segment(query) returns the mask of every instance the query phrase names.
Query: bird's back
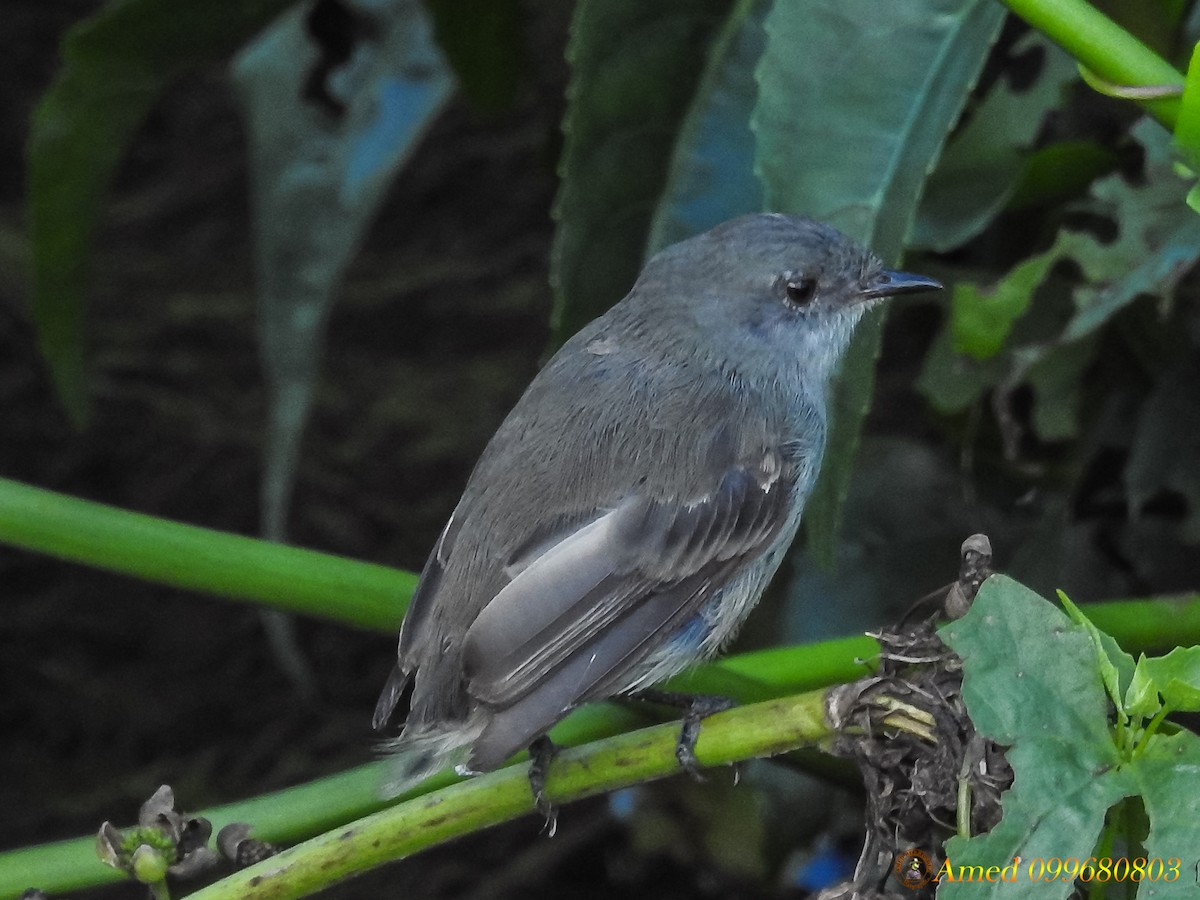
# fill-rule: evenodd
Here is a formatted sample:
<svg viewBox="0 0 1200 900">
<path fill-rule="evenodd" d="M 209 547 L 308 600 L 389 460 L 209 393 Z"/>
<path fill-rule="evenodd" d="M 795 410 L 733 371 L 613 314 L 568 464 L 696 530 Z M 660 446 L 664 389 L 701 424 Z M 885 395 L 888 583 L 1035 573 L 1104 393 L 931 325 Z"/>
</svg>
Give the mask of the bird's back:
<svg viewBox="0 0 1200 900">
<path fill-rule="evenodd" d="M 471 714 L 474 704 L 463 657 L 463 637 L 487 604 L 532 560 L 562 537 L 638 494 L 666 503 L 701 502 L 724 473 L 743 465 L 772 467 L 786 464 L 782 454 L 811 458 L 823 445 L 824 400 L 776 377 L 756 382 L 745 377 L 717 347 L 710 354 L 648 343 L 654 329 L 631 328 L 618 310 L 592 323 L 567 343 L 532 383 L 485 449 L 439 546 L 441 562 L 432 558 L 406 618 L 401 644 L 401 668 L 416 674 L 407 733 L 416 733 Z"/>
</svg>

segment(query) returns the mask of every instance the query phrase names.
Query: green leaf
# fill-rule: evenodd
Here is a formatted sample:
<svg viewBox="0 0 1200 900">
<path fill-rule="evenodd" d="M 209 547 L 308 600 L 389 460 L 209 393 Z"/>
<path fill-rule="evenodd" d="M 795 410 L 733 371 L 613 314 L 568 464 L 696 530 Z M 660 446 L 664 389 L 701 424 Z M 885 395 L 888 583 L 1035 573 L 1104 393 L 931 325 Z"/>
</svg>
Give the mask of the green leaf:
<svg viewBox="0 0 1200 900">
<path fill-rule="evenodd" d="M 1063 591 L 1058 590 L 1058 597 L 1072 622 L 1084 628 L 1094 648 L 1097 665 L 1109 697 L 1115 706 L 1121 708 L 1129 684 L 1134 680 L 1135 666 L 1133 658 L 1119 647 L 1113 639 L 1094 625 Z"/>
<path fill-rule="evenodd" d="M 1184 204 L 1185 185 L 1173 167 L 1168 134 L 1147 118 L 1135 124 L 1131 132 L 1146 152 L 1144 181 L 1133 185 L 1116 173 L 1097 182 L 1092 192 L 1121 228 L 1115 241 L 1102 245 L 1080 234 L 1070 246 L 1070 251 L 1083 268 L 1088 284 L 1076 291 L 1076 312 L 1063 333 L 1064 340 L 1075 340 L 1097 329 L 1144 293 L 1166 297 L 1200 257 L 1200 218 Z"/>
<path fill-rule="evenodd" d="M 431 14 L 438 43 L 453 68 L 464 94 L 484 113 L 494 115 L 511 108 L 515 96 L 525 55 L 520 39 L 521 13 L 518 0 L 424 0 Z"/>
<path fill-rule="evenodd" d="M 1010 579 L 995 575 L 985 582 L 967 616 L 943 628 L 940 633 L 948 645 L 963 658 L 963 698 L 973 723 L 981 733 L 1010 748 L 1006 754 L 1014 770 L 1014 785 L 1003 797 L 1004 818 L 989 833 L 969 839 L 955 837 L 946 844 L 946 854 L 954 865 L 1007 865 L 1014 858 L 1089 857 L 1111 806 L 1129 792 L 1123 779 L 1097 774 L 1116 770 L 1121 761 L 1108 729 L 1108 700 L 1097 666 L 1097 653 L 1085 627 L 1073 624 L 1047 601 Z M 1011 885 L 958 883 L 941 885 L 938 898 L 1010 897 Z M 1071 883 L 1039 884 L 1036 897 L 1066 898 L 1072 890 Z"/>
<path fill-rule="evenodd" d="M 167 87 L 185 72 L 201 64 L 226 57 L 285 6 L 288 0 L 259 0 L 219 5 L 192 0 L 164 3 L 157 0 L 126 0 L 112 4 L 70 29 L 62 44 L 64 66 L 34 111 L 28 150 L 28 207 L 33 249 L 33 313 L 41 351 L 49 362 L 57 393 L 76 424 L 83 425 L 88 413 L 84 364 L 84 319 L 87 278 L 93 236 L 108 186 L 138 127 Z"/>
<path fill-rule="evenodd" d="M 1187 205 L 1194 211 L 1200 213 L 1200 183 L 1190 189 L 1186 197 Z"/>
<path fill-rule="evenodd" d="M 763 21 L 770 7 L 770 0 L 737 0 L 730 14 L 714 40 L 705 71 L 688 112 L 681 125 L 667 175 L 666 185 L 651 224 L 646 255 L 742 214 L 762 209 L 761 187 L 753 171 L 755 143 L 749 120 L 758 93 L 753 71 L 764 45 Z"/>
<path fill-rule="evenodd" d="M 1128 715 L 1149 718 L 1153 716 L 1163 707 L 1159 692 L 1159 687 L 1147 666 L 1148 658 L 1143 653 L 1139 658 L 1129 687 L 1124 698 L 1124 708 Z"/>
<path fill-rule="evenodd" d="M 1062 248 L 1057 245 L 1044 253 L 1032 257 L 1015 267 L 994 286 L 986 287 L 964 281 L 956 284 L 952 293 L 950 326 L 953 336 L 953 350 L 980 360 L 990 359 L 1001 350 L 1015 321 L 1029 308 L 1033 295 L 1062 253 Z"/>
<path fill-rule="evenodd" d="M 923 194 L 912 236 L 911 245 L 941 251 L 949 250 L 976 236 L 1008 202 L 1022 180 L 1029 159 L 1031 146 L 1040 132 L 1047 113 L 1058 107 L 1065 87 L 1078 77 L 1074 61 L 1064 52 L 1035 31 L 1030 33 L 1015 45 L 1009 55 L 1015 57 L 1035 53 L 1043 57 L 1041 68 L 1033 82 L 1017 91 L 1002 79 L 991 89 L 947 147 Z"/>
<path fill-rule="evenodd" d="M 1138 896 L 1174 900 L 1195 895 L 1189 852 L 1200 843 L 1200 799 L 1194 790 L 1194 773 L 1200 765 L 1200 739 L 1188 731 L 1147 736 L 1143 748 L 1122 756 L 1110 732 L 1101 670 L 1112 664 L 1107 677 L 1125 682 L 1131 661 L 1094 628 L 1064 596 L 1062 600 L 1079 624 L 1073 624 L 1050 604 L 1012 580 L 995 575 L 984 584 L 968 616 L 941 629 L 942 638 L 963 658 L 963 699 L 979 732 L 1008 747 L 1007 757 L 1014 770 L 1014 784 L 1002 798 L 1004 817 L 989 833 L 968 839 L 956 837 L 946 843 L 946 853 L 953 866 L 1005 865 L 1018 855 L 1026 860 L 1092 857 L 1108 809 L 1127 796 L 1140 796 L 1150 824 L 1144 847 L 1149 858 L 1160 857 L 1168 871 L 1176 864 L 1175 879 L 1158 879 L 1139 888 Z M 1200 648 L 1186 648 L 1157 660 L 1140 659 L 1127 692 L 1142 716 L 1157 711 L 1157 689 L 1192 710 L 1200 703 Z M 939 886 L 939 899 L 1016 897 L 1009 884 L 957 883 Z M 1070 882 L 1046 881 L 1028 896 L 1066 898 L 1074 888 Z"/>
<path fill-rule="evenodd" d="M 758 168 L 769 208 L 806 214 L 829 221 L 872 247 L 888 261 L 898 260 L 925 180 L 963 106 L 1004 17 L 1003 9 L 982 0 L 937 0 L 881 5 L 871 0 L 820 0 L 806 4 L 776 3 L 766 21 L 767 46 L 758 70 L 760 93 L 753 124 L 759 138 Z"/>
<path fill-rule="evenodd" d="M 556 295 L 552 326 L 556 345 L 619 300 L 630 288 L 640 268 L 657 199 L 663 191 L 679 131 L 704 72 L 709 49 L 731 7 L 731 0 L 661 0 L 652 4 L 634 0 L 580 0 L 573 19 L 567 56 L 572 68 L 555 214 L 558 221 L 551 261 L 551 278 Z"/>
<path fill-rule="evenodd" d="M 940 636 L 964 661 L 964 700 L 975 726 L 999 742 L 1014 745 L 1025 739 L 1077 742 L 1091 746 L 1090 756 L 1109 758 L 1107 715 L 1107 699 L 1097 667 L 1097 654 L 1088 630 L 1072 621 L 1042 597 L 1010 578 L 998 575 L 986 580 L 967 616 L 940 629 Z"/>
<path fill-rule="evenodd" d="M 1161 858 L 1165 868 L 1177 862 L 1179 875 L 1173 881 L 1165 881 L 1174 874 L 1167 870 L 1162 881 L 1143 884 L 1138 893 L 1139 900 L 1190 900 L 1196 896 L 1197 860 L 1196 848 L 1200 846 L 1200 794 L 1195 789 L 1195 773 L 1200 770 L 1200 738 L 1190 731 L 1181 731 L 1173 735 L 1158 735 L 1128 770 L 1129 780 L 1142 798 L 1150 826 L 1144 845 L 1147 859 Z"/>
<path fill-rule="evenodd" d="M 306 6 L 291 10 L 239 55 L 233 68 L 249 132 L 255 220 L 260 342 L 269 394 L 263 501 L 263 534 L 271 540 L 284 540 L 286 516 L 303 433 L 317 380 L 325 323 L 344 270 L 393 179 L 451 94 L 454 82 L 449 68 L 433 40 L 431 24 L 417 0 L 380 6 L 371 19 L 373 36 L 355 47 L 355 63 L 323 86 L 341 112 L 313 103 L 306 89 L 322 53 L 305 27 Z"/>
<path fill-rule="evenodd" d="M 899 260 L 924 182 L 976 79 L 1005 14 L 1001 5 L 983 0 L 941 0 L 888 4 L 865 0 L 818 0 L 807 4 L 776 3 L 766 19 L 767 45 L 757 72 L 760 88 L 752 125 L 758 137 L 757 167 L 768 209 L 811 215 L 829 221 L 871 246 L 887 261 Z M 830 562 L 864 417 L 872 395 L 874 362 L 880 347 L 881 319 L 877 314 L 860 325 L 833 396 L 830 438 L 820 479 L 806 510 L 807 533 L 819 558 Z"/>
<path fill-rule="evenodd" d="M 1200 42 L 1193 47 L 1174 130 L 1174 143 L 1177 150 L 1194 172 L 1200 172 Z"/>
<path fill-rule="evenodd" d="M 980 400 L 990 389 L 1004 380 L 1008 371 L 1008 360 L 1000 356 L 979 360 L 954 352 L 951 329 L 947 326 L 940 331 L 926 354 L 916 387 L 936 410 L 944 415 L 960 413 Z"/>
<path fill-rule="evenodd" d="M 1143 655 L 1138 661 L 1129 693 L 1130 697 L 1128 703 L 1130 711 L 1146 717 L 1153 716 L 1163 704 L 1175 712 L 1200 712 L 1200 647 L 1188 647 L 1178 647 L 1162 657 L 1147 658 Z"/>
</svg>

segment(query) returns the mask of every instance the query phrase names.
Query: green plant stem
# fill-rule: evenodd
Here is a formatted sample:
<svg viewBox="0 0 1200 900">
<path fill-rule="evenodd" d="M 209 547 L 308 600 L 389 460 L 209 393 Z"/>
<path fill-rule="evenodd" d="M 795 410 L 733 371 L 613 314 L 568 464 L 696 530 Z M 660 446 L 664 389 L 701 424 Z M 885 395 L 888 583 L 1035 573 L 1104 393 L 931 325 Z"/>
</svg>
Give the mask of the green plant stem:
<svg viewBox="0 0 1200 900">
<path fill-rule="evenodd" d="M 1063 48 L 1081 64 L 1105 80 L 1119 85 L 1134 86 L 1183 85 L 1185 77 L 1168 62 L 1085 0 L 1002 0 L 1011 10 Z M 1169 97 L 1137 101 L 1159 121 L 1173 131 L 1179 108 L 1179 97 Z"/>
<path fill-rule="evenodd" d="M 746 704 L 855 679 L 868 672 L 868 662 L 877 654 L 877 645 L 868 637 L 835 640 L 805 647 L 802 652 L 780 648 L 733 656 L 696 669 L 668 683 L 672 689 L 722 694 Z M 230 822 L 252 823 L 254 837 L 274 843 L 288 844 L 380 809 L 379 788 L 385 781 L 387 761 L 373 763 L 291 789 L 198 812 L 213 823 L 215 832 Z M 38 886 L 54 894 L 121 880 L 121 873 L 102 865 L 96 857 L 94 836 L 75 839 L 0 853 L 0 900 L 17 897 L 25 887 Z M 576 711 L 551 732 L 555 743 L 567 748 L 624 732 L 646 723 L 646 710 L 609 703 L 586 706 Z M 459 780 L 444 772 L 415 788 L 411 796 L 418 796 Z"/>
<path fill-rule="evenodd" d="M 146 516 L 0 479 L 0 542 L 147 579 L 391 632 L 416 581 L 411 573 Z M 869 672 L 878 647 L 869 637 L 852 637 L 812 645 L 775 648 L 727 658 L 693 670 L 670 682 L 672 689 L 723 695 L 749 703 L 857 679 Z M 278 793 L 203 812 L 218 828 L 235 820 L 254 824 L 256 837 L 286 844 L 378 809 L 377 788 L 384 777 L 380 762 Z M 1169 648 L 1181 643 L 1200 643 L 1200 594 L 1088 604 L 1088 616 L 1130 652 Z M 119 879 L 121 875 L 97 862 L 92 837 L 0 853 L 0 898 L 18 896 L 25 887 L 37 885 L 52 891 L 67 891 Z M 563 722 L 554 733 L 555 740 L 567 746 L 625 730 L 645 720 L 611 704 L 583 708 Z M 431 781 L 424 789 L 447 783 L 449 778 Z"/>
<path fill-rule="evenodd" d="M 196 900 L 279 900 L 302 897 L 378 865 L 406 857 L 435 844 L 533 811 L 526 766 L 520 765 L 472 779 L 382 811 L 319 836 L 191 895 Z M 729 710 L 706 718 L 695 750 L 704 766 L 724 765 L 741 760 L 778 754 L 833 737 L 824 715 L 824 692 L 814 692 Z M 674 751 L 679 729 L 675 723 L 638 730 L 557 755 L 549 770 L 546 795 L 556 805 L 678 773 Z"/>
<path fill-rule="evenodd" d="M 329 618 L 351 625 L 386 631 L 396 630 L 417 579 L 414 574 L 391 568 L 166 520 L 60 494 L 0 478 L 0 542 L 159 583 L 262 604 L 282 610 Z"/>
<path fill-rule="evenodd" d="M 812 645 L 777 648 L 737 655 L 695 669 L 669 682 L 672 689 L 718 693 L 747 703 L 856 679 L 867 673 L 878 649 L 874 641 L 866 636 L 839 639 Z M 229 822 L 250 822 L 258 839 L 288 844 L 382 808 L 377 791 L 385 778 L 387 762 L 376 762 L 287 790 L 199 812 L 213 823 L 215 832 Z M 119 881 L 122 874 L 98 862 L 94 837 L 90 836 L 0 853 L 0 900 L 18 897 L 26 887 L 37 886 L 54 894 Z M 1192 595 L 1177 598 L 1110 602 L 1085 607 L 1096 625 L 1119 636 L 1123 647 L 1133 652 L 1174 646 L 1180 642 L 1195 642 L 1200 634 L 1200 596 Z M 598 704 L 579 709 L 554 729 L 553 740 L 563 746 L 574 746 L 643 725 L 645 715 L 613 704 Z M 445 772 L 420 785 L 413 797 L 457 781 Z"/>
<path fill-rule="evenodd" d="M 1096 627 L 1112 636 L 1124 650 L 1133 654 L 1152 651 L 1165 651 L 1175 647 L 1200 643 L 1200 592 L 1170 596 L 1154 596 L 1142 599 L 1125 599 L 1086 604 L 1083 610 Z"/>
<path fill-rule="evenodd" d="M 208 818 L 214 825 L 214 833 L 230 822 L 251 822 L 254 826 L 254 836 L 270 841 L 289 842 L 338 825 L 382 806 L 377 795 L 383 776 L 383 763 L 373 763 L 284 791 L 207 810 L 197 814 Z M 0 853 L 0 899 L 18 898 L 25 888 L 37 887 L 53 895 L 125 880 L 125 874 L 103 864 L 97 856 L 95 836 L 89 836 Z"/>
<path fill-rule="evenodd" d="M 0 544 L 6 544 L 155 582 L 310 615 L 387 633 L 395 631 L 418 577 L 401 570 L 144 515 L 0 478 Z M 745 697 L 752 700 L 780 695 L 781 685 L 794 692 L 850 680 L 866 673 L 878 647 L 867 637 L 853 637 L 800 647 L 781 647 L 725 659 L 681 678 L 680 689 L 740 696 L 740 691 L 725 691 L 720 683 L 743 677 L 772 686 L 767 694 Z M 1200 593 L 1173 597 L 1113 601 L 1087 605 L 1088 616 L 1129 651 L 1172 648 L 1180 643 L 1200 643 Z"/>
<path fill-rule="evenodd" d="M 382 760 L 282 791 L 193 813 L 211 821 L 214 834 L 227 824 L 241 822 L 253 825 L 253 837 L 277 844 L 293 843 L 383 808 L 388 804 L 380 798 L 380 789 L 386 779 L 389 763 Z M 54 895 L 123 880 L 124 874 L 99 862 L 94 835 L 0 853 L 0 900 L 19 897 L 26 887 L 36 886 Z M 563 746 L 575 746 L 646 725 L 645 715 L 608 704 L 581 708 L 553 731 L 554 740 Z M 416 797 L 462 780 L 445 771 L 425 782 L 406 796 Z"/>
</svg>

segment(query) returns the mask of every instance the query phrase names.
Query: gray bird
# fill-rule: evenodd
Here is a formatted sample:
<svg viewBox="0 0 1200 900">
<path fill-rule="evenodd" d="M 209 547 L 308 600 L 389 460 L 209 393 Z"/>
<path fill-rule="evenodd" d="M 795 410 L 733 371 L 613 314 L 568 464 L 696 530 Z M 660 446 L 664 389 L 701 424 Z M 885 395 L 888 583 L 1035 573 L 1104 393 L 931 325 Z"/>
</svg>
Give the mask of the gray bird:
<svg viewBox="0 0 1200 900">
<path fill-rule="evenodd" d="M 373 724 L 384 728 L 411 679 L 414 688 L 404 731 L 390 745 L 399 754 L 391 795 L 451 763 L 463 771 L 489 771 L 539 739 L 576 705 L 646 689 L 728 645 L 766 587 L 792 541 L 820 467 L 826 434 L 828 385 L 856 324 L 869 304 L 893 295 L 941 288 L 932 279 L 884 269 L 878 257 L 826 223 L 780 214 L 755 214 L 734 220 L 662 251 L 649 260 L 628 296 L 569 340 L 537 375 L 486 448 L 423 570 L 399 635 L 398 661 L 378 701 Z"/>
</svg>

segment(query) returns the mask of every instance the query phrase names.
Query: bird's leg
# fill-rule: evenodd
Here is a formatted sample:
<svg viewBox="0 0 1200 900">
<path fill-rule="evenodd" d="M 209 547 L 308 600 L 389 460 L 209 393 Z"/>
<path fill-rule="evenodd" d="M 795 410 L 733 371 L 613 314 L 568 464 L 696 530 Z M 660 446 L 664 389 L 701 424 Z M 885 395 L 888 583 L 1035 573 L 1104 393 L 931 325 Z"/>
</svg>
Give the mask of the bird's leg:
<svg viewBox="0 0 1200 900">
<path fill-rule="evenodd" d="M 546 734 L 534 739 L 529 748 L 530 762 L 528 778 L 536 808 L 545 819 L 547 832 L 552 837 L 556 830 L 557 811 L 545 795 L 545 784 L 549 766 L 557 752 L 557 748 Z"/>
<path fill-rule="evenodd" d="M 681 767 L 696 781 L 704 781 L 698 761 L 695 755 L 695 745 L 698 738 L 702 719 L 712 714 L 726 710 L 737 704 L 730 698 L 714 695 L 681 693 L 650 688 L 638 691 L 634 696 L 638 699 L 653 703 L 674 707 L 683 711 L 682 727 L 676 746 L 676 757 Z"/>
</svg>

